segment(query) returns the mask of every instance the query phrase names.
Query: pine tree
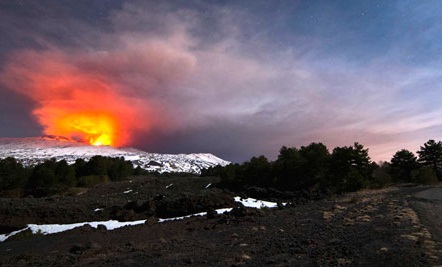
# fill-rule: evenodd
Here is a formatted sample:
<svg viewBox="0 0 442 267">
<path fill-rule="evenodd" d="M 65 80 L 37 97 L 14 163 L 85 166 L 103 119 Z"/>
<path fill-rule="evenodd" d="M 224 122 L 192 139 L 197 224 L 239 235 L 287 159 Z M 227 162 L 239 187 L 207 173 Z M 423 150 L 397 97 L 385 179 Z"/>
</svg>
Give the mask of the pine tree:
<svg viewBox="0 0 442 267">
<path fill-rule="evenodd" d="M 390 169 L 390 174 L 395 181 L 399 181 L 412 182 L 412 172 L 420 167 L 419 166 L 417 159 L 417 157 L 411 152 L 405 149 L 402 149 L 394 154 L 391 160 Z"/>
<path fill-rule="evenodd" d="M 419 156 L 418 162 L 422 165 L 428 167 L 432 168 L 436 174 L 439 180 L 442 180 L 442 142 L 433 140 L 429 140 L 423 145 L 425 146 L 421 146 L 419 151 L 417 152 Z"/>
</svg>

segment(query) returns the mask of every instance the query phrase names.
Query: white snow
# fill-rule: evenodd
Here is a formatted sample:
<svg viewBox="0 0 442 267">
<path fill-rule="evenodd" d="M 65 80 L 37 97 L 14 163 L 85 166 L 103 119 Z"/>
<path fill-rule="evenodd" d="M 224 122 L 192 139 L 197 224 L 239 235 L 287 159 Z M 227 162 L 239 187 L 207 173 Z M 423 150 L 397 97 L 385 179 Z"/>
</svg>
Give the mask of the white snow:
<svg viewBox="0 0 442 267">
<path fill-rule="evenodd" d="M 133 190 L 130 189 L 125 191 L 122 193 L 127 194 L 133 191 Z"/>
<path fill-rule="evenodd" d="M 187 218 L 197 216 L 203 216 L 207 215 L 207 212 L 200 212 L 202 213 L 198 213 L 184 216 L 171 218 L 159 219 L 159 223 L 165 222 L 168 221 L 182 220 L 185 218 Z M 232 210 L 232 208 L 224 208 L 222 209 L 218 209 L 216 210 L 217 214 L 223 214 L 224 212 L 228 212 Z"/>
<path fill-rule="evenodd" d="M 62 137 L 53 136 L 49 137 L 10 138 L 0 138 L 0 158 L 13 157 L 28 166 L 40 163 L 48 159 L 65 160 L 70 164 L 74 163 L 76 159 L 80 158 L 88 161 L 92 156 L 99 155 L 113 157 L 122 157 L 126 160 L 131 161 L 134 166 L 138 166 L 149 171 L 156 171 L 161 173 L 168 172 L 182 172 L 199 174 L 202 169 L 219 165 L 225 166 L 230 163 L 215 156 L 207 153 L 197 154 L 164 154 L 150 153 L 131 148 L 116 148 L 108 146 L 92 146 Z M 148 165 L 151 161 L 157 162 L 162 166 Z"/>
<path fill-rule="evenodd" d="M 165 187 L 167 189 L 171 187 L 172 185 L 173 187 L 173 183 L 170 184 Z"/>
<path fill-rule="evenodd" d="M 11 232 L 12 233 L 5 234 L 1 234 L 0 237 L 0 242 L 3 242 L 10 237 L 15 235 L 28 229 L 27 226 L 26 228 Z"/>
<path fill-rule="evenodd" d="M 24 231 L 29 230 L 34 234 L 40 233 L 44 235 L 57 233 L 62 232 L 86 225 L 89 225 L 94 228 L 97 228 L 98 225 L 102 225 L 106 226 L 107 230 L 112 230 L 126 226 L 131 226 L 135 225 L 144 224 L 147 220 L 141 220 L 125 222 L 121 222 L 113 220 L 105 221 L 87 222 L 68 224 L 47 224 L 43 225 L 29 224 L 23 229 L 6 234 L 0 235 L 0 242 L 4 241 L 10 237 Z"/>
<path fill-rule="evenodd" d="M 242 203 L 245 207 L 260 208 L 273 208 L 277 207 L 277 203 L 276 202 L 272 202 L 259 200 L 253 198 L 249 198 L 243 199 L 241 197 L 237 196 L 238 197 L 234 197 L 234 201 Z M 287 203 L 283 203 L 284 206 Z"/>
<path fill-rule="evenodd" d="M 96 228 L 100 225 L 106 226 L 107 230 L 112 230 L 123 227 L 144 224 L 147 220 L 139 220 L 135 221 L 121 222 L 113 220 L 105 221 L 87 222 L 68 224 L 47 224 L 41 225 L 33 224 L 29 224 L 23 229 L 6 234 L 0 235 L 0 242 L 4 241 L 10 237 L 27 230 L 31 230 L 32 233 L 35 234 L 39 233 L 44 235 L 58 233 L 74 229 L 74 228 L 81 227 L 86 225 L 90 225 L 91 227 Z M 159 218 L 158 222 L 160 223 L 168 221 L 180 220 L 191 217 L 196 216 L 204 216 L 208 213 L 203 212 L 179 217 L 169 218 L 164 218 L 166 219 Z M 223 214 L 224 212 L 228 212 L 233 208 L 225 208 L 223 209 L 217 209 L 217 214 Z M 100 210 L 99 208 L 94 211 Z"/>
<path fill-rule="evenodd" d="M 107 230 L 112 230 L 123 227 L 128 226 L 143 224 L 147 221 L 145 220 L 139 220 L 135 221 L 121 222 L 113 220 L 103 221 L 87 222 L 68 224 L 47 224 L 43 225 L 29 224 L 23 229 L 6 234 L 0 235 L 0 242 L 4 241 L 10 237 L 27 230 L 31 230 L 33 234 L 40 233 L 44 235 L 62 232 L 86 225 L 90 225 L 91 227 L 96 228 L 100 225 L 106 226 Z M 245 207 L 260 208 L 273 208 L 277 207 L 277 203 L 273 202 L 258 200 L 253 198 L 249 198 L 243 199 L 238 196 L 234 198 L 234 201 L 242 203 Z M 191 217 L 196 216 L 204 216 L 208 213 L 204 212 L 183 216 L 171 218 L 159 218 L 158 222 L 160 223 L 170 221 L 180 220 Z M 232 210 L 232 208 L 225 208 L 221 209 L 216 209 L 217 214 L 223 214 L 224 212 L 228 212 Z M 95 209 L 95 212 L 102 209 Z"/>
<path fill-rule="evenodd" d="M 208 189 L 212 184 L 213 183 L 209 183 L 205 188 L 206 189 Z"/>
</svg>

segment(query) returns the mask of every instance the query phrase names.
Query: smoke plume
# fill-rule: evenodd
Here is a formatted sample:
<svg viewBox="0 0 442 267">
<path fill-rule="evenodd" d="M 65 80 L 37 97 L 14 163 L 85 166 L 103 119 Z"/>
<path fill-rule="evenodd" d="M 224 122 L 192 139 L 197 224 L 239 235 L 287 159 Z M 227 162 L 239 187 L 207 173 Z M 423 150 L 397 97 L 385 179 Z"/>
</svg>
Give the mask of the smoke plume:
<svg viewBox="0 0 442 267">
<path fill-rule="evenodd" d="M 173 86 L 174 81 L 185 78 L 186 74 L 194 68 L 195 60 L 191 55 L 172 45 L 150 40 L 139 40 L 135 43 L 122 42 L 117 49 L 102 51 L 67 51 L 52 49 L 43 51 L 25 50 L 14 53 L 9 59 L 1 78 L 8 87 L 33 100 L 38 105 L 32 112 L 44 129 L 45 134 L 69 136 L 92 144 L 122 146 L 131 144 L 133 135 L 142 132 L 147 133 L 152 129 L 169 129 L 174 127 L 174 119 L 161 102 L 159 97 L 166 86 Z"/>
</svg>

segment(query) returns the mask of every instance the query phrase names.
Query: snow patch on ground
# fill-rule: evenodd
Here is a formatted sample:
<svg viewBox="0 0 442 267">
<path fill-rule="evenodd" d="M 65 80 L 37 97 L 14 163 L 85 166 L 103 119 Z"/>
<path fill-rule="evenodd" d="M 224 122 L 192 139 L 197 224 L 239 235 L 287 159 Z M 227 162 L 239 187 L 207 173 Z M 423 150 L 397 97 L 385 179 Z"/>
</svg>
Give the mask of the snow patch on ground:
<svg viewBox="0 0 442 267">
<path fill-rule="evenodd" d="M 58 233 L 74 229 L 74 228 L 81 227 L 86 225 L 90 225 L 91 227 L 96 228 L 100 225 L 104 225 L 108 230 L 112 230 L 123 227 L 144 224 L 147 220 L 139 220 L 135 221 L 121 222 L 114 220 L 107 221 L 103 221 L 87 222 L 68 224 L 47 224 L 41 225 L 33 224 L 29 224 L 24 228 L 20 230 L 5 234 L 0 235 L 0 243 L 15 235 L 19 233 L 24 231 L 29 230 L 34 234 L 40 233 L 44 235 Z M 234 201 L 242 203 L 245 207 L 258 208 L 273 208 L 277 207 L 277 203 L 273 202 L 258 200 L 253 198 L 249 198 L 243 199 L 238 196 L 234 198 Z M 203 216 L 207 215 L 207 212 L 198 213 L 184 216 L 171 218 L 159 218 L 158 222 L 160 223 L 169 221 L 182 220 L 185 218 L 196 216 Z M 216 209 L 217 214 L 222 214 L 226 212 L 229 212 L 233 209 L 231 208 Z M 102 209 L 96 209 L 95 212 L 96 212 Z"/>
<path fill-rule="evenodd" d="M 277 203 L 276 202 L 272 202 L 254 199 L 255 198 L 250 198 L 242 199 L 241 197 L 237 196 L 238 197 L 234 197 L 234 201 L 242 203 L 245 207 L 258 208 L 275 208 L 277 207 Z M 287 203 L 281 203 L 284 205 Z"/>
<path fill-rule="evenodd" d="M 47 224 L 41 225 L 33 224 L 29 224 L 23 229 L 6 234 L 0 235 L 0 242 L 4 241 L 10 237 L 24 231 L 29 230 L 34 234 L 40 233 L 44 235 L 58 233 L 70 230 L 87 225 L 89 225 L 94 228 L 96 228 L 100 225 L 104 225 L 108 230 L 112 230 L 123 227 L 127 226 L 131 226 L 135 225 L 144 224 L 146 220 L 142 220 L 125 222 L 121 222 L 113 220 L 107 221 L 85 222 L 80 223 L 66 224 Z"/>
<path fill-rule="evenodd" d="M 207 212 L 200 212 L 202 213 L 198 213 L 184 216 L 171 218 L 159 219 L 159 223 L 165 222 L 168 221 L 182 220 L 185 218 L 187 218 L 197 216 L 203 216 L 207 215 Z M 216 210 L 217 214 L 222 214 L 225 212 L 229 212 L 233 209 L 231 208 L 224 208 L 222 209 L 218 209 Z"/>
</svg>

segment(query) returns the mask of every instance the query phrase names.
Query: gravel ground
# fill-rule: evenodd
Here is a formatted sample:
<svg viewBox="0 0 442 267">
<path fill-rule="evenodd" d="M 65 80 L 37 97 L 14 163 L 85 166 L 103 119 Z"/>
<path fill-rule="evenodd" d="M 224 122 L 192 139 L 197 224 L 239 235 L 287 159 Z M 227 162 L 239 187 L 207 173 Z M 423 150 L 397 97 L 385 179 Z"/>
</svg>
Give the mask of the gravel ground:
<svg viewBox="0 0 442 267">
<path fill-rule="evenodd" d="M 44 236 L 40 235 L 26 236 L 0 243 L 0 266 L 209 266 L 425 266 L 440 266 L 442 257 L 442 243 L 440 238 L 441 220 L 440 187 L 392 187 L 379 190 L 370 190 L 337 196 L 282 208 L 257 210 L 238 208 L 230 213 L 213 217 L 194 217 L 179 221 L 160 223 L 152 216 L 146 224 L 109 231 L 84 227 L 62 233 Z M 125 184 L 115 190 L 120 191 L 127 188 Z M 112 193 L 100 187 L 102 194 Z M 79 198 L 78 205 L 86 205 L 79 199 L 87 199 Z M 208 181 L 200 182 L 202 186 Z"/>
</svg>

